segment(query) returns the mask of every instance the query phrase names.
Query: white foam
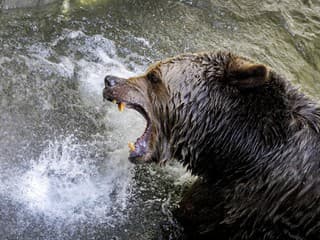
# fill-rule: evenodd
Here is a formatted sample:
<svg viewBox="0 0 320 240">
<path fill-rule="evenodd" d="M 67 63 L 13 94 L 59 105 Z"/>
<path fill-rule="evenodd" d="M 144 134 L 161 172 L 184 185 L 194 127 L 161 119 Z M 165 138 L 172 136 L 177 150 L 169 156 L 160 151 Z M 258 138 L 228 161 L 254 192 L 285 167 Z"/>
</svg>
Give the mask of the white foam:
<svg viewBox="0 0 320 240">
<path fill-rule="evenodd" d="M 132 180 L 132 166 L 128 160 L 127 140 L 134 141 L 143 131 L 145 122 L 139 114 L 133 111 L 126 111 L 120 116 L 115 107 L 103 105 L 102 96 L 102 90 L 104 86 L 104 76 L 113 75 L 126 78 L 138 74 L 127 69 L 121 58 L 117 57 L 116 48 L 113 42 L 99 35 L 89 36 L 80 31 L 67 31 L 52 44 L 52 48 L 47 49 L 39 44 L 30 48 L 30 55 L 21 57 L 29 69 L 37 69 L 48 74 L 53 73 L 66 79 L 76 78 L 80 85 L 80 95 L 84 103 L 89 107 L 94 108 L 98 107 L 105 108 L 105 123 L 109 128 L 108 132 L 103 132 L 104 136 L 92 136 L 91 141 L 79 144 L 80 140 L 70 136 L 62 136 L 58 139 L 51 139 L 43 150 L 38 159 L 30 160 L 26 159 L 30 168 L 19 176 L 14 176 L 8 181 L 11 192 L 11 198 L 23 204 L 33 213 L 44 215 L 49 219 L 64 219 L 64 221 L 73 222 L 82 219 L 88 221 L 104 221 L 111 225 L 113 221 L 119 222 L 119 218 L 125 217 L 122 211 L 126 208 L 127 202 L 130 192 L 130 184 Z M 83 57 L 79 60 L 76 54 L 70 54 L 51 60 L 50 55 L 55 54 L 53 50 L 66 44 L 81 53 Z M 50 103 L 44 98 L 42 102 L 44 109 L 52 109 Z M 100 153 L 103 157 L 96 157 L 96 153 Z M 108 147 L 104 154 L 104 145 Z M 80 42 L 84 44 L 78 46 Z"/>
<path fill-rule="evenodd" d="M 100 219 L 104 221 L 108 218 L 116 218 L 122 216 L 115 216 L 111 211 L 117 207 L 119 211 L 125 208 L 128 195 L 128 188 L 131 177 L 130 165 L 122 161 L 121 153 L 111 159 L 107 159 L 109 165 L 103 166 L 94 158 L 90 158 L 91 152 L 88 146 L 78 144 L 75 138 L 70 136 L 62 140 L 51 141 L 38 159 L 31 162 L 30 169 L 17 179 L 17 187 L 13 193 L 14 198 L 23 203 L 32 211 L 35 213 L 44 215 L 49 218 L 61 218 L 70 222 L 86 218 Z"/>
</svg>

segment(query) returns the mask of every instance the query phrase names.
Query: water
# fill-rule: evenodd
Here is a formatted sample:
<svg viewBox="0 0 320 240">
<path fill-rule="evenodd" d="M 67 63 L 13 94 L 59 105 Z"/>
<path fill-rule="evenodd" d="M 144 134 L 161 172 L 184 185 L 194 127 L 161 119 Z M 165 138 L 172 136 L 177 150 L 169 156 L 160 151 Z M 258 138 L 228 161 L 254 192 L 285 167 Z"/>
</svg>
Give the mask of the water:
<svg viewBox="0 0 320 240">
<path fill-rule="evenodd" d="M 63 0 L 48 5 L 42 4 L 54 1 L 29 1 L 31 8 L 5 9 L 24 6 L 14 5 L 12 1 L 0 1 L 2 9 L 0 13 L 0 227 L 0 239 L 155 239 L 160 233 L 159 222 L 171 220 L 170 211 L 177 203 L 185 182 L 191 179 L 177 163 L 161 169 L 155 166 L 134 166 L 128 162 L 127 142 L 136 139 L 144 130 L 145 120 L 132 109 L 119 114 L 114 104 L 102 102 L 103 77 L 108 74 L 126 77 L 141 73 L 153 61 L 184 52 L 224 49 L 254 58 L 273 67 L 315 98 L 319 98 L 320 82 L 320 2 L 315 0 L 303 1 L 251 1 L 167 0 L 163 1 L 121 0 Z"/>
<path fill-rule="evenodd" d="M 22 0 L 24 1 L 18 0 L 0 0 L 0 7 L 4 9 L 9 9 L 25 7 L 33 7 L 40 6 L 51 3 L 56 1 L 58 0 Z"/>
</svg>

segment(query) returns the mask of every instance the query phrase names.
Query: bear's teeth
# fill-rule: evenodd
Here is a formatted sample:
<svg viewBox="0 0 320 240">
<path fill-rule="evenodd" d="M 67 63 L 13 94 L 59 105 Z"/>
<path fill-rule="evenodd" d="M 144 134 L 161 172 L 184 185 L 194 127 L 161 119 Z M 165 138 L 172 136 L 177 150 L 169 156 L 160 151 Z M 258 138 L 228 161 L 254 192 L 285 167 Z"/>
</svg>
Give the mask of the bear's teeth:
<svg viewBox="0 0 320 240">
<path fill-rule="evenodd" d="M 125 107 L 125 103 L 124 102 L 120 102 L 118 105 L 118 109 L 120 112 L 124 112 L 123 111 Z"/>
<path fill-rule="evenodd" d="M 117 102 L 115 99 L 111 102 L 114 104 L 118 103 Z"/>
<path fill-rule="evenodd" d="M 135 151 L 135 146 L 131 141 L 130 143 L 129 141 L 128 146 L 131 152 L 132 150 L 132 152 Z"/>
</svg>

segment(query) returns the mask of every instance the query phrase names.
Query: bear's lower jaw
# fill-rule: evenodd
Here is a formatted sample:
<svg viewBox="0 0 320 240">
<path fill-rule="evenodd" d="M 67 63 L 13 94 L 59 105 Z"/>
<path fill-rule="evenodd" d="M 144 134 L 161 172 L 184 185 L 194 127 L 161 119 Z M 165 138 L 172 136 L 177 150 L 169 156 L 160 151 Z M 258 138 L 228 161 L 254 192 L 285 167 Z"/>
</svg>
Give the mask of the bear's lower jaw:
<svg viewBox="0 0 320 240">
<path fill-rule="evenodd" d="M 129 150 L 130 148 L 129 155 L 129 160 L 133 163 L 142 163 L 147 161 L 147 154 L 149 147 L 149 143 L 151 132 L 151 125 L 149 121 L 147 119 L 147 126 L 142 136 L 137 139 L 135 143 L 129 143 Z"/>
<path fill-rule="evenodd" d="M 134 109 L 138 112 L 145 118 L 146 122 L 146 127 L 144 133 L 137 139 L 135 143 L 133 143 L 129 142 L 128 147 L 129 145 L 129 160 L 133 163 L 143 163 L 148 161 L 148 156 L 151 154 L 148 154 L 149 150 L 149 143 L 152 129 L 150 117 L 145 109 L 142 105 L 117 97 L 110 89 L 105 89 L 103 93 L 104 100 L 107 100 L 114 103 L 118 105 L 118 110 L 122 112 L 126 108 Z"/>
<path fill-rule="evenodd" d="M 149 148 L 149 143 L 152 129 L 151 125 L 151 121 L 149 116 L 146 111 L 141 105 L 137 104 L 130 103 L 126 102 L 128 108 L 136 110 L 138 112 L 145 118 L 146 122 L 146 127 L 143 134 L 134 142 L 136 143 L 129 143 L 129 160 L 133 163 L 142 163 L 147 161 L 148 159 L 147 155 Z"/>
</svg>

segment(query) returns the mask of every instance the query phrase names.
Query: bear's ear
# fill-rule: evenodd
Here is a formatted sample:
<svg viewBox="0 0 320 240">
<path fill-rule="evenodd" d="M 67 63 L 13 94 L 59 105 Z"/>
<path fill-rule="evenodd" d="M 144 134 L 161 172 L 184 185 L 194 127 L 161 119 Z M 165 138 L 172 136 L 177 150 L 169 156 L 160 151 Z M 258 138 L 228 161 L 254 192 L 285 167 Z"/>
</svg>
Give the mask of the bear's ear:
<svg viewBox="0 0 320 240">
<path fill-rule="evenodd" d="M 228 65 L 227 72 L 227 80 L 228 84 L 236 86 L 240 88 L 247 89 L 257 87 L 264 85 L 268 82 L 269 78 L 269 70 L 265 65 L 252 63 L 251 61 L 241 58 L 235 58 L 230 61 Z"/>
</svg>

